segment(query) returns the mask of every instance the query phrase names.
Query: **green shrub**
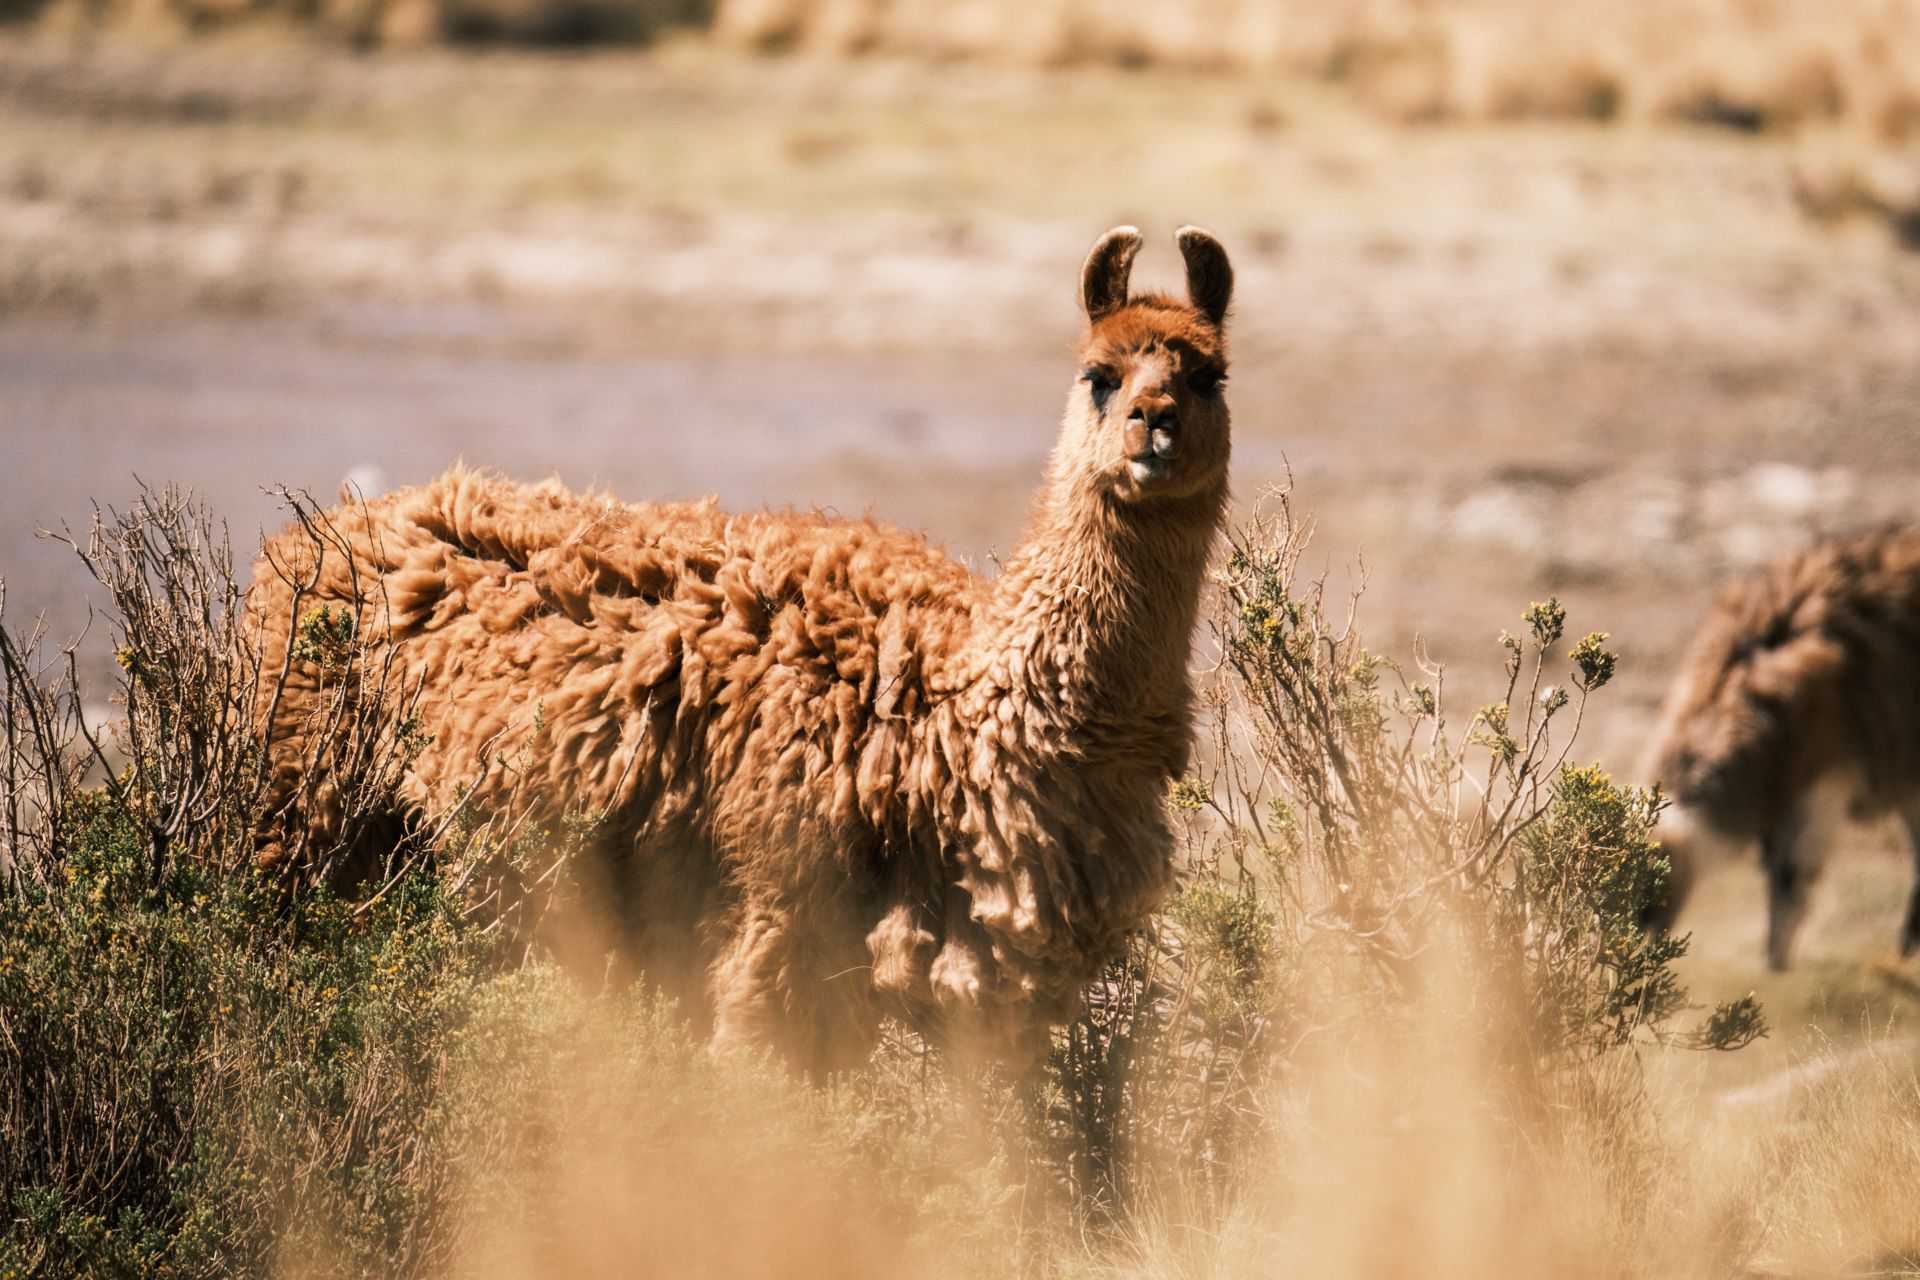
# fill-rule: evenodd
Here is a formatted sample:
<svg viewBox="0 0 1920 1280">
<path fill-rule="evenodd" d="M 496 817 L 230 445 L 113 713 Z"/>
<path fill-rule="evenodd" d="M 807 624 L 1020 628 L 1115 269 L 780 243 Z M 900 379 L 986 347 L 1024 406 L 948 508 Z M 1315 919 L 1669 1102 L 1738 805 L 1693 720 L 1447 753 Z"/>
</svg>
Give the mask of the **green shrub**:
<svg viewBox="0 0 1920 1280">
<path fill-rule="evenodd" d="M 1766 1031 L 1752 998 L 1720 1008 L 1686 1032 L 1675 1021 L 1690 1006 L 1673 968 L 1688 940 L 1643 933 L 1645 908 L 1660 897 L 1669 868 L 1651 836 L 1659 795 L 1615 786 L 1599 768 L 1565 764 L 1587 697 L 1610 680 L 1618 662 L 1597 632 L 1571 646 L 1565 680 L 1551 675 L 1568 619 L 1555 598 L 1523 611 L 1524 638 L 1501 634 L 1506 696 L 1472 714 L 1463 733 L 1449 724 L 1442 669 L 1416 654 L 1417 680 L 1327 616 L 1317 584 L 1301 590 L 1294 575 L 1307 538 L 1282 496 L 1278 510 L 1236 534 L 1221 572 L 1214 625 L 1221 675 L 1205 696 L 1212 732 L 1203 772 L 1173 785 L 1168 805 L 1185 828 L 1184 887 L 1155 929 L 1092 990 L 1088 1013 L 1057 1036 L 1041 1112 L 1065 1218 L 1081 1224 L 1162 1217 L 1171 1202 L 1190 1220 L 1219 1223 L 1283 1139 L 1292 1048 L 1309 1040 L 1327 1054 L 1398 1054 L 1434 1036 L 1487 1080 L 1485 1100 L 1505 1115 L 1516 1158 L 1553 1149 L 1567 1106 L 1635 1113 L 1643 1103 L 1617 1093 L 1611 1057 L 1654 1042 L 1735 1049 Z"/>
<path fill-rule="evenodd" d="M 430 1107 L 453 1032 L 466 1021 L 470 984 L 491 965 L 489 940 L 462 926 L 434 876 L 417 875 L 362 913 L 318 890 L 287 897 L 252 875 L 218 876 L 179 861 L 153 886 L 139 826 L 110 798 L 94 791 L 75 798 L 64 874 L 0 903 L 0 1013 L 10 1034 L 0 1056 L 0 1181 L 17 1215 L 0 1248 L 5 1264 L 52 1274 L 234 1275 L 265 1270 L 279 1252 L 324 1238 L 366 1272 L 432 1249 L 418 1234 L 437 1189 L 417 1182 L 421 1115 Z"/>
<path fill-rule="evenodd" d="M 989 1158 L 968 1181 L 955 1181 L 954 1114 L 872 1076 L 814 1092 L 765 1059 L 713 1060 L 667 1002 L 639 987 L 593 996 L 547 965 L 503 971 L 498 939 L 465 919 L 437 874 L 415 870 L 376 901 L 356 907 L 315 888 L 288 896 L 251 874 L 216 879 L 181 865 L 156 893 L 147 886 L 140 828 L 98 791 L 78 797 L 68 873 L 24 897 L 0 901 L 0 1082 L 0 1175 L 15 1219 L 0 1237 L 0 1275 L 261 1276 L 295 1264 L 306 1275 L 387 1276 L 438 1274 L 498 1248 L 563 1256 L 603 1230 L 596 1206 L 691 1268 L 750 1275 L 802 1255 L 848 1276 L 889 1271 L 923 1216 L 986 1251 L 1001 1238 L 983 1181 L 1003 1183 Z M 639 1201 L 593 1203 L 608 1181 Z"/>
</svg>

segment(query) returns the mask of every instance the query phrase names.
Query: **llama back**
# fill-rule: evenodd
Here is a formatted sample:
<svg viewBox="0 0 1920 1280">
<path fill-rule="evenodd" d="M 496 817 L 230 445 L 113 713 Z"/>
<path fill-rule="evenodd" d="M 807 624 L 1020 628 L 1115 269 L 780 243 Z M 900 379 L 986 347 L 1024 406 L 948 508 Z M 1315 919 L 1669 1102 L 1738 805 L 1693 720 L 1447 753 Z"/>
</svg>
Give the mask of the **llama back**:
<svg viewBox="0 0 1920 1280">
<path fill-rule="evenodd" d="M 1841 769 L 1857 774 L 1862 807 L 1881 812 L 1920 787 L 1920 531 L 1890 529 L 1817 545 L 1727 589 L 1696 636 L 1667 698 L 1645 771 L 1712 826 L 1732 838 L 1752 837 L 1778 819 L 1780 811 L 1822 775 Z"/>
<path fill-rule="evenodd" d="M 430 689 L 418 708 L 428 741 L 404 783 L 402 797 L 428 815 L 447 812 L 463 792 L 479 812 L 513 812 L 550 828 L 571 811 L 605 816 L 621 835 L 695 821 L 711 784 L 738 771 L 756 720 L 787 713 L 811 749 L 793 764 L 802 775 L 851 768 L 870 714 L 911 714 L 933 697 L 950 673 L 928 669 L 921 655 L 951 652 L 970 623 L 972 575 L 918 538 L 878 524 L 787 513 L 723 514 L 710 503 L 630 505 L 457 468 L 428 484 L 334 510 L 316 570 L 313 540 L 296 527 L 268 541 L 247 604 L 269 671 L 278 670 L 300 619 L 318 607 L 352 607 L 376 654 L 393 647 L 408 686 Z M 323 673 L 314 662 L 294 660 L 270 731 L 276 798 L 289 793 L 306 772 Z M 324 839 L 339 823 L 323 798 L 304 819 Z M 857 788 L 837 800 L 851 818 L 860 803 Z M 268 844 L 268 864 L 288 846 L 284 838 Z"/>
</svg>

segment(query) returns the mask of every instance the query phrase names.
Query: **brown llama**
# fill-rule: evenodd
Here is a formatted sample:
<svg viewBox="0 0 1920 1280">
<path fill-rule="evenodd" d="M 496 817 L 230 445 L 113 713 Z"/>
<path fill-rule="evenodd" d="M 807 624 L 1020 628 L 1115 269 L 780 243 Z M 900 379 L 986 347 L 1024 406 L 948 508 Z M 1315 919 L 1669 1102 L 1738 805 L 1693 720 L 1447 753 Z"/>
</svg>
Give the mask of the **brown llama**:
<svg viewBox="0 0 1920 1280">
<path fill-rule="evenodd" d="M 1675 799 L 1657 832 L 1675 867 L 1665 906 L 1648 923 L 1669 927 L 1696 877 L 1702 838 L 1759 843 L 1769 894 L 1768 963 L 1776 971 L 1788 968 L 1792 945 L 1840 821 L 1899 813 L 1920 864 L 1920 531 L 1888 530 L 1818 544 L 1727 590 L 1697 634 L 1668 694 L 1643 774 L 1660 782 Z M 1899 941 L 1903 956 L 1920 949 L 1920 883 L 1915 883 Z"/>
<path fill-rule="evenodd" d="M 400 786 L 411 814 L 431 820 L 465 800 L 482 817 L 519 812 L 552 831 L 569 811 L 604 815 L 587 859 L 623 954 L 710 1024 L 715 1047 L 768 1044 L 815 1072 L 859 1061 L 890 1014 L 959 1049 L 1031 1063 L 1092 978 L 1164 899 L 1173 878 L 1166 787 L 1189 760 L 1193 704 L 1188 665 L 1201 581 L 1227 502 L 1230 437 L 1223 330 L 1234 275 L 1220 242 L 1196 227 L 1177 232 L 1190 301 L 1128 291 L 1140 234 L 1122 226 L 1095 243 L 1080 279 L 1088 328 L 1062 426 L 1022 545 L 989 580 L 893 526 L 791 511 L 726 514 L 709 502 L 631 505 L 457 468 L 429 483 L 329 514 L 346 554 L 322 558 L 316 587 L 295 597 L 285 563 L 307 544 L 292 530 L 267 543 L 249 602 L 270 668 L 278 669 L 299 613 L 365 596 L 360 633 L 419 686 L 417 712 L 430 739 Z M 295 659 L 270 734 L 277 798 L 300 784 L 318 670 Z M 305 815 L 262 832 L 264 865 L 296 845 L 286 823 L 323 835 L 340 820 L 323 787 Z M 490 753 L 530 741 L 514 769 Z"/>
</svg>

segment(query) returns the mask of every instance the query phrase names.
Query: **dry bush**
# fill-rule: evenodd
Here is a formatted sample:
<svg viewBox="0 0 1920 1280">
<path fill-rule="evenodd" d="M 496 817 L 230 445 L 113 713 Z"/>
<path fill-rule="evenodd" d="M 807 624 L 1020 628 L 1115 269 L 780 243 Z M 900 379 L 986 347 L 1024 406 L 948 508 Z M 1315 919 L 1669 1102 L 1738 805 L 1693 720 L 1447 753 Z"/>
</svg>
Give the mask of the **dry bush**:
<svg viewBox="0 0 1920 1280">
<path fill-rule="evenodd" d="M 254 833 L 273 826 L 308 831 L 304 813 L 324 785 L 343 816 L 325 846 L 302 842 L 283 852 L 281 862 L 290 878 L 327 879 L 357 850 L 368 827 L 393 821 L 397 784 L 421 745 L 411 710 L 421 691 L 404 687 L 392 654 L 372 652 L 353 615 L 321 607 L 301 612 L 300 634 L 277 670 L 268 670 L 247 633 L 229 539 L 189 494 L 170 488 L 144 491 L 127 513 L 97 512 L 85 545 L 62 534 L 111 599 L 113 652 L 124 674 L 116 700 L 126 714 L 112 725 L 114 753 L 80 713 L 77 643 L 45 656 L 36 635 L 17 641 L 0 628 L 0 660 L 4 660 L 9 823 L 0 840 L 13 874 L 45 885 L 57 871 L 64 805 L 76 794 L 81 771 L 98 766 L 109 798 L 142 828 L 152 882 L 158 886 L 177 860 L 225 878 L 253 859 Z M 325 770 L 308 760 L 308 785 L 294 788 L 275 812 L 265 812 L 267 739 L 285 716 L 280 694 L 296 659 L 317 669 L 320 689 L 297 729 L 299 738 L 327 756 Z M 285 507 L 305 536 L 291 562 L 271 566 L 293 584 L 296 602 L 325 558 L 341 554 L 342 538 L 327 515 L 302 494 L 282 490 Z M 418 844 L 397 841 L 393 858 L 413 856 Z M 356 592 L 356 614 L 374 602 Z M 377 881 L 389 868 L 365 868 Z"/>
<path fill-rule="evenodd" d="M 123 673 L 111 743 L 83 715 L 76 644 L 49 653 L 43 636 L 0 630 L 0 859 L 6 874 L 0 909 L 0 1195 L 19 1215 L 2 1253 L 32 1268 L 141 1267 L 164 1256 L 189 1270 L 221 1271 L 260 1257 L 280 1228 L 284 1200 L 316 1182 L 323 1200 L 365 1193 L 364 1216 L 386 1194 L 338 1180 L 396 1181 L 419 1137 L 391 1113 L 415 1113 L 432 1064 L 396 1056 L 366 1029 L 397 1015 L 430 1037 L 441 1032 L 431 1011 L 404 1009 L 408 982 L 430 986 L 483 964 L 490 945 L 469 933 L 443 884 L 414 875 L 406 844 L 352 908 L 294 882 L 272 883 L 254 874 L 254 834 L 263 821 L 264 729 L 277 713 L 280 672 L 266 671 L 246 637 L 226 534 L 185 493 L 146 490 L 126 514 L 98 513 L 85 541 L 67 538 L 113 601 L 112 640 Z M 333 682 L 313 713 L 333 747 L 349 810 L 369 820 L 388 814 L 410 744 L 389 713 L 404 696 L 390 668 L 369 663 L 362 638 L 316 612 L 305 637 Z M 316 557 L 327 554 L 329 527 L 309 501 L 286 494 Z M 346 832 L 336 843 L 300 851 L 304 867 L 326 870 L 355 838 Z M 406 1187 L 402 1199 L 431 1196 L 431 1188 Z M 389 1231 L 380 1244 L 408 1251 Z"/>
<path fill-rule="evenodd" d="M 106 786 L 122 809 L 141 826 L 150 878 L 157 885 L 178 858 L 230 870 L 260 793 L 262 757 L 252 731 L 261 670 L 240 638 L 240 600 L 226 534 L 177 490 L 145 491 L 128 514 L 98 513 L 85 548 L 65 536 L 113 600 L 115 655 L 126 675 L 120 696 L 128 716 L 117 725 L 120 751 L 130 763 L 124 773 L 114 767 L 100 733 L 81 715 L 77 642 L 50 654 L 39 630 L 18 637 L 0 627 L 0 674 L 5 678 L 0 724 L 5 736 L 5 818 L 0 847 L 15 893 L 51 883 L 60 873 L 61 842 L 72 823 L 66 812 L 89 768 L 104 767 Z"/>
<path fill-rule="evenodd" d="M 1218 580 L 1210 769 L 1175 786 L 1168 802 L 1188 819 L 1183 887 L 1163 917 L 1088 992 L 1087 1013 L 1057 1034 L 1047 1075 L 1034 1087 L 975 1085 L 1022 1115 L 999 1139 L 1023 1186 L 1023 1227 L 1056 1251 L 1093 1238 L 1096 1258 L 1144 1273 L 1258 1269 L 1303 1253 L 1315 1274 L 1537 1274 L 1567 1237 L 1644 1256 L 1656 1235 L 1648 1205 L 1665 1151 L 1639 1077 L 1639 1054 L 1663 1047 L 1738 1048 L 1765 1031 L 1751 998 L 1682 1027 L 1687 1000 L 1670 966 L 1687 944 L 1643 932 L 1638 921 L 1661 893 L 1668 867 L 1649 835 L 1661 800 L 1566 761 L 1587 695 L 1610 679 L 1615 660 L 1594 634 L 1558 653 L 1565 616 L 1552 600 L 1527 610 L 1525 637 L 1503 636 L 1509 696 L 1451 728 L 1440 670 L 1421 663 L 1412 678 L 1327 615 L 1319 585 L 1296 580 L 1307 533 L 1282 499 L 1275 513 L 1240 531 Z"/>
</svg>

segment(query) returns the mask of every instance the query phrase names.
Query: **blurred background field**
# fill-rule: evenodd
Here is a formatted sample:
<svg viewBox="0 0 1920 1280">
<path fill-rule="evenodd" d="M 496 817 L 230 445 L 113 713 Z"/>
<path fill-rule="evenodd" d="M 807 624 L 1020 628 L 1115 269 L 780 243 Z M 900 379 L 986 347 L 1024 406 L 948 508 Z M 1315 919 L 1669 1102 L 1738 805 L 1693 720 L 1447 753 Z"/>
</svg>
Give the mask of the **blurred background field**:
<svg viewBox="0 0 1920 1280">
<path fill-rule="evenodd" d="M 641 499 L 718 494 L 727 505 L 813 504 L 917 526 L 980 565 L 1016 540 L 1072 371 L 1075 271 L 1093 235 L 1123 221 L 1149 233 L 1143 283 L 1177 280 L 1168 232 L 1188 220 L 1217 231 L 1235 256 L 1235 487 L 1242 506 L 1281 482 L 1319 523 L 1313 554 L 1336 593 L 1365 578 L 1358 619 L 1373 649 L 1406 659 L 1421 636 L 1463 707 L 1493 696 L 1501 654 L 1492 638 L 1550 592 L 1622 653 L 1621 674 L 1587 720 L 1579 753 L 1629 778 L 1678 652 L 1718 586 L 1815 537 L 1920 515 L 1920 4 L 1888 0 L 1350 3 L 1345 0 L 1135 2 L 660 0 L 12 1 L 0 46 L 0 565 L 10 620 L 44 611 L 55 635 L 83 625 L 89 596 L 69 550 L 33 535 L 130 497 L 135 477 L 189 484 L 234 522 L 238 542 L 275 517 L 266 485 L 379 488 L 422 481 L 458 458 Z M 1759 991 L 1775 1036 L 1742 1054 L 1684 1067 L 1716 1090 L 1756 1089 L 1829 1043 L 1901 1034 L 1920 1000 L 1920 973 L 1891 954 L 1910 869 L 1892 831 L 1862 830 L 1828 879 L 1794 974 L 1762 972 L 1760 877 L 1748 864 L 1715 870 L 1680 923 L 1696 935 L 1684 972 L 1703 1000 Z"/>
</svg>

